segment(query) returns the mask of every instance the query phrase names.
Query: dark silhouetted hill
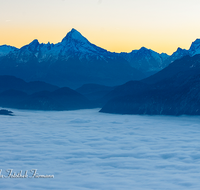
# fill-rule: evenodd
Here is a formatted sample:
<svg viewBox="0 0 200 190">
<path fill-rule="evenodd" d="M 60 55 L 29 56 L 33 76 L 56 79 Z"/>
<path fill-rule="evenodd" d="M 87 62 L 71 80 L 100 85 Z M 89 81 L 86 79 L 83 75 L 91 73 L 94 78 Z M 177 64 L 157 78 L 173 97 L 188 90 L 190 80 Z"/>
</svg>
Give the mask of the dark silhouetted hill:
<svg viewBox="0 0 200 190">
<path fill-rule="evenodd" d="M 115 87 L 106 86 L 97 84 L 86 84 L 77 89 L 75 90 L 78 92 L 81 94 L 82 94 L 90 100 L 97 100 L 104 97 L 107 94 L 115 88 Z"/>
<path fill-rule="evenodd" d="M 28 82 L 28 83 L 21 79 L 13 76 L 1 75 L 0 76 L 0 92 L 2 92 L 8 90 L 14 90 L 26 92 L 26 93 L 31 94 L 37 92 L 46 90 L 49 91 L 53 91 L 59 88 L 59 87 L 43 82 L 39 81 Z"/>
<path fill-rule="evenodd" d="M 0 106 L 5 107 L 15 108 L 22 109 L 43 110 L 69 110 L 84 109 L 93 108 L 94 107 L 92 103 L 89 100 L 79 93 L 69 88 L 65 87 L 64 88 L 60 88 L 52 92 L 48 91 L 42 91 L 34 93 L 30 95 L 26 94 L 25 92 L 14 90 L 8 90 L 1 93 L 0 94 Z"/>
<path fill-rule="evenodd" d="M 127 94 L 122 90 L 121 94 L 109 100 L 106 104 L 101 110 L 101 112 L 111 113 L 132 114 L 139 114 L 162 115 L 181 115 L 185 114 L 190 115 L 200 115 L 200 55 L 196 55 L 192 57 L 187 56 L 174 62 L 164 69 L 158 73 L 142 81 L 142 82 L 147 84 L 146 90 L 141 91 L 140 87 L 136 87 L 135 92 Z M 126 89 L 127 84 L 121 86 L 121 88 Z M 130 90 L 134 88 L 132 87 L 128 88 Z"/>
</svg>

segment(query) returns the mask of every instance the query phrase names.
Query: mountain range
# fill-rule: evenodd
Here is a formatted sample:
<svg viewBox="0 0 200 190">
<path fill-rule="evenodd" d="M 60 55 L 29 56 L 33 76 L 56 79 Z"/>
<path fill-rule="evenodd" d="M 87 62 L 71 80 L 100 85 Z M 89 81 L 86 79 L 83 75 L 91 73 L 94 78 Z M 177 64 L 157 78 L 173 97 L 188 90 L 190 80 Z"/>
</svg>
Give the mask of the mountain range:
<svg viewBox="0 0 200 190">
<path fill-rule="evenodd" d="M 72 29 L 63 39 L 60 43 L 54 44 L 41 44 L 35 40 L 19 49 L 11 46 L 4 45 L 0 47 L 0 106 L 25 109 L 48 110 L 68 110 L 101 107 L 100 112 L 124 114 L 176 115 L 200 115 L 200 38 L 193 42 L 188 50 L 179 48 L 170 56 L 164 53 L 160 54 L 144 47 L 138 50 L 134 50 L 129 53 L 113 53 L 99 47 L 91 43 L 76 30 Z"/>
<path fill-rule="evenodd" d="M 200 53 L 191 57 L 188 55 L 176 60 L 170 64 L 164 69 L 149 77 L 138 81 L 130 81 L 122 85 L 113 87 L 96 84 L 86 84 L 75 90 L 65 87 L 60 88 L 56 86 L 43 82 L 39 81 L 25 82 L 24 80 L 11 76 L 0 76 L 0 106 L 6 107 L 26 109 L 47 110 L 68 110 L 101 107 L 100 112 L 124 114 L 138 114 L 161 115 L 181 115 L 185 114 L 190 115 L 200 115 Z"/>
<path fill-rule="evenodd" d="M 192 44 L 189 50 L 179 48 L 170 56 L 164 53 L 160 54 L 150 49 L 143 47 L 138 50 L 134 50 L 129 53 L 116 53 L 110 52 L 91 43 L 79 32 L 73 28 L 62 40 L 62 41 L 56 44 L 40 44 L 37 40 L 33 40 L 30 44 L 26 45 L 19 49 L 11 46 L 6 45 L 0 46 L 0 75 L 12 75 L 23 79 L 27 81 L 42 81 L 60 86 L 60 87 L 65 86 L 76 88 L 88 83 L 94 83 L 109 86 L 114 86 L 122 84 L 130 80 L 139 80 L 149 76 L 163 69 L 175 60 L 187 55 L 193 56 L 196 54 L 200 53 L 200 40 L 198 39 L 194 42 Z"/>
<path fill-rule="evenodd" d="M 91 43 L 76 30 L 72 29 L 63 39 L 60 43 L 54 44 L 40 44 L 37 39 L 19 49 L 3 46 L 0 47 L 1 56 L 0 59 L 0 75 L 12 75 L 23 79 L 27 81 L 34 81 L 38 80 L 61 86 L 67 86 L 75 88 L 87 83 L 95 83 L 105 85 L 115 85 L 122 84 L 129 80 L 141 79 L 145 77 L 143 73 L 132 67 L 130 65 L 120 54 L 110 52 Z"/>
<path fill-rule="evenodd" d="M 65 110 L 84 109 L 93 107 L 92 103 L 88 99 L 78 92 L 67 87 L 60 88 L 56 86 L 44 82 L 38 81 L 26 82 L 22 79 L 11 76 L 0 76 L 0 106 L 21 109 L 44 110 Z"/>
</svg>

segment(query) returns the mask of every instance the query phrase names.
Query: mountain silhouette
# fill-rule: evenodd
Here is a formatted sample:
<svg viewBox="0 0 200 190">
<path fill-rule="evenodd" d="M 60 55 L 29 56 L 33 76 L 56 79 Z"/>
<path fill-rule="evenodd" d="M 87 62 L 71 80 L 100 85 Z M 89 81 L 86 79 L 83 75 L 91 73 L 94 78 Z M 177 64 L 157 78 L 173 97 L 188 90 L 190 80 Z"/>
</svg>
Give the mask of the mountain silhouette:
<svg viewBox="0 0 200 190">
<path fill-rule="evenodd" d="M 93 83 L 110 86 L 122 84 L 129 80 L 141 79 L 146 76 L 140 71 L 134 68 L 119 54 L 110 52 L 91 43 L 76 30 L 72 29 L 63 39 L 62 41 L 56 44 L 40 44 L 37 40 L 33 40 L 30 44 L 26 45 L 19 49 L 14 50 L 5 55 L 0 58 L 0 75 L 12 75 L 23 79 L 27 81 L 42 81 L 56 85 L 61 87 L 66 86 L 77 88 L 87 83 Z"/>
<path fill-rule="evenodd" d="M 115 93 L 116 89 L 110 92 L 115 97 L 110 97 L 110 100 L 105 104 L 101 110 L 101 112 L 111 113 L 132 114 L 139 114 L 162 115 L 200 115 L 200 108 L 199 110 L 200 102 L 200 56 L 199 54 L 192 57 L 186 56 L 181 59 L 177 60 L 172 63 L 166 68 L 152 76 L 146 79 L 141 81 L 142 85 L 135 86 L 135 90 L 130 82 L 120 86 L 121 90 Z"/>
</svg>

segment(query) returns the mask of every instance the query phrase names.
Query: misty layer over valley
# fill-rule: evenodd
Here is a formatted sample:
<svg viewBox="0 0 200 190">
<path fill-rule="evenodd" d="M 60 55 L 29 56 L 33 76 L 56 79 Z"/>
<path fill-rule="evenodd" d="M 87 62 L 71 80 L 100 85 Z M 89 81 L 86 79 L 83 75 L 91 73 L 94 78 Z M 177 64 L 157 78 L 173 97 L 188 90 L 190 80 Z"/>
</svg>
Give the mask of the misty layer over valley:
<svg viewBox="0 0 200 190">
<path fill-rule="evenodd" d="M 200 167 L 199 163 L 200 157 L 199 150 L 200 120 L 199 116 L 183 116 L 179 117 L 161 116 L 116 115 L 112 114 L 98 113 L 99 109 L 68 111 L 43 111 L 19 110 L 11 109 L 16 116 L 0 116 L 1 120 L 0 147 L 1 175 L 8 176 L 7 169 L 13 169 L 13 173 L 18 174 L 22 169 L 22 175 L 28 170 L 27 175 L 32 176 L 30 170 L 37 169 L 38 175 L 54 175 L 54 179 L 5 179 L 1 179 L 1 188 L 12 190 L 19 189 L 23 190 L 28 189 L 41 189 L 83 190 L 87 189 L 108 190 L 113 189 L 117 190 L 126 189 L 149 190 L 161 189 L 164 190 L 174 189 L 189 190 L 196 190 L 200 189 L 200 184 L 199 175 Z"/>
</svg>

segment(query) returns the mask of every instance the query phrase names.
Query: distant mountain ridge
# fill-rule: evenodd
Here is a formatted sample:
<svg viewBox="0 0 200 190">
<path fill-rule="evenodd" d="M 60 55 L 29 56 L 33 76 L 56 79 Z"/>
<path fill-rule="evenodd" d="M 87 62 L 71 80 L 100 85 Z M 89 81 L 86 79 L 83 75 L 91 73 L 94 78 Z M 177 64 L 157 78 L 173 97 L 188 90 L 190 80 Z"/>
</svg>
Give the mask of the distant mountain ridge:
<svg viewBox="0 0 200 190">
<path fill-rule="evenodd" d="M 91 43 L 79 32 L 73 28 L 62 40 L 62 41 L 56 44 L 50 43 L 44 44 L 40 44 L 37 39 L 33 40 L 30 44 L 26 45 L 19 49 L 13 46 L 5 45 L 0 46 L 0 57 L 6 56 L 11 53 L 10 57 L 11 56 L 16 56 L 22 59 L 18 60 L 24 62 L 28 61 L 24 58 L 27 56 L 28 57 L 30 53 L 35 55 L 39 62 L 55 59 L 56 60 L 60 55 L 64 59 L 69 59 L 69 53 L 75 53 L 79 54 L 81 59 L 85 57 L 83 56 L 90 55 L 96 56 L 100 59 L 103 59 L 108 57 L 113 58 L 113 56 L 119 56 L 123 57 L 130 63 L 132 67 L 141 69 L 142 70 L 146 70 L 142 66 L 142 58 L 147 60 L 145 61 L 150 61 L 150 59 L 155 59 L 153 60 L 159 62 L 159 67 L 157 64 L 155 68 L 153 66 L 153 64 L 151 69 L 162 69 L 166 66 L 166 60 L 171 57 L 173 61 L 187 55 L 193 56 L 200 53 L 200 39 L 196 39 L 191 45 L 188 51 L 179 47 L 178 47 L 176 51 L 170 56 L 165 53 L 160 54 L 150 49 L 142 47 L 138 50 L 134 50 L 129 53 L 124 52 L 120 53 L 116 53 L 110 52 Z M 101 57 L 99 53 L 99 52 L 101 52 Z M 139 65 L 138 64 L 139 61 L 141 64 Z"/>
<path fill-rule="evenodd" d="M 4 45 L 0 47 L 0 75 L 12 75 L 23 79 L 27 81 L 34 81 L 38 80 L 60 86 L 68 86 L 74 88 L 76 88 L 88 83 L 94 83 L 102 85 L 111 86 L 119 85 L 131 80 L 139 80 L 155 73 L 167 67 L 170 63 L 187 55 L 192 56 L 200 53 L 200 38 L 193 42 L 189 50 L 179 48 L 170 56 L 164 53 L 160 54 L 150 49 L 143 47 L 138 50 L 134 50 L 129 53 L 116 53 L 110 52 L 91 43 L 79 32 L 73 28 L 62 40 L 62 41 L 56 44 L 48 43 L 47 44 L 39 43 L 37 39 L 33 40 L 30 44 L 26 45 L 19 49 L 11 46 Z"/>
<path fill-rule="evenodd" d="M 103 49 L 92 44 L 76 30 L 72 29 L 62 40 L 62 41 L 56 44 L 49 44 L 51 43 L 45 44 L 40 44 L 37 39 L 33 40 L 30 44 L 26 45 L 19 49 L 14 49 L 6 54 L 12 58 L 18 58 L 18 62 L 26 62 L 34 55 L 36 59 L 37 57 L 38 62 L 55 61 L 58 59 L 67 60 L 73 55 L 73 56 L 77 55 L 82 59 L 86 58 L 88 55 L 97 57 L 97 59 L 104 59 L 108 57 L 113 58 L 114 58 L 115 53 L 108 52 L 107 50 Z"/>
<path fill-rule="evenodd" d="M 18 49 L 12 46 L 7 45 L 4 45 L 0 46 L 0 57 L 6 56 L 7 55 L 11 52 L 16 51 L 14 50 L 18 50 Z"/>
<path fill-rule="evenodd" d="M 58 89 L 59 87 L 43 82 L 39 81 L 35 81 L 29 82 L 28 83 L 23 80 L 19 78 L 13 77 L 15 76 L 11 76 L 3 75 L 5 76 L 0 76 L 0 93 L 4 91 L 10 90 L 12 90 L 10 89 L 24 92 L 28 94 L 36 93 L 37 92 L 47 90 L 45 91 L 50 91 L 50 92 Z"/>
<path fill-rule="evenodd" d="M 21 109 L 44 110 L 68 110 L 92 108 L 94 107 L 92 103 L 88 99 L 78 92 L 67 87 L 60 88 L 56 86 L 46 83 L 39 81 L 30 82 L 28 83 L 21 79 L 13 76 L 0 76 L 0 106 L 5 107 L 16 108 Z"/>
<path fill-rule="evenodd" d="M 183 49 L 179 47 L 177 49 L 174 53 L 165 60 L 166 64 L 169 64 L 176 60 L 181 58 L 187 55 L 189 55 L 191 57 L 195 55 L 200 54 L 200 39 L 197 39 L 193 42 L 192 43 L 189 49 L 190 50 Z"/>
<path fill-rule="evenodd" d="M 130 65 L 120 54 L 109 52 L 91 43 L 76 30 L 72 29 L 63 39 L 60 43 L 54 44 L 40 44 L 37 40 L 33 40 L 30 44 L 26 45 L 19 49 L 13 49 L 12 51 L 8 51 L 4 55 L 0 57 L 0 75 L 12 75 L 28 81 L 38 80 L 43 81 L 60 86 L 67 86 L 75 88 L 87 83 L 94 83 L 111 86 L 121 84 L 129 80 L 135 80 L 144 78 L 145 76 L 142 72 L 130 66 Z M 2 47 L 1 45 L 0 50 L 1 52 Z"/>
<path fill-rule="evenodd" d="M 150 49 L 148 49 L 144 47 L 140 48 L 142 49 L 136 50 L 131 51 L 133 52 L 127 53 L 121 53 L 122 56 L 129 62 L 131 66 L 143 72 L 148 76 L 157 72 L 161 70 L 167 66 L 168 64 L 169 63 L 165 61 L 169 58 L 168 57 L 170 56 L 165 53 L 160 54 Z"/>
</svg>

